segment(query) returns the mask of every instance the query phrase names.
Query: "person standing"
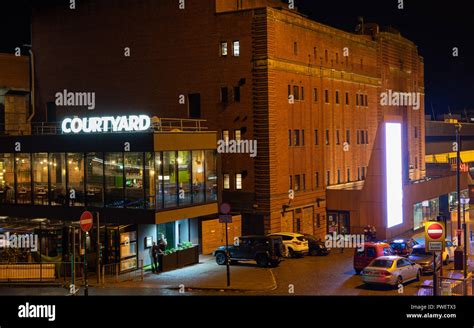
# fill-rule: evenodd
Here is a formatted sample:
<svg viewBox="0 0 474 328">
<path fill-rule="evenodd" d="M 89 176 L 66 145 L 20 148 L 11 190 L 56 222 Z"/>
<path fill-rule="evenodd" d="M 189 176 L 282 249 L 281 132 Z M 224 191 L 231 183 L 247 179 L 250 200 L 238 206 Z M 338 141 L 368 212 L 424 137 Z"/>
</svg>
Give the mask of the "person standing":
<svg viewBox="0 0 474 328">
<path fill-rule="evenodd" d="M 158 254 L 160 250 L 156 242 L 153 242 L 153 245 L 151 249 L 152 259 L 152 272 L 154 273 L 158 273 Z"/>
</svg>

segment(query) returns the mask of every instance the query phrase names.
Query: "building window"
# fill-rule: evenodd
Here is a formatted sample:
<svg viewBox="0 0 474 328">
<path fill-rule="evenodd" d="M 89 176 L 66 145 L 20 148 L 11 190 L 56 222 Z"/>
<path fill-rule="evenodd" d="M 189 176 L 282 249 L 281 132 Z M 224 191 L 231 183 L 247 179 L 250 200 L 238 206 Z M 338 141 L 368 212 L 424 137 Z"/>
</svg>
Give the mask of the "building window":
<svg viewBox="0 0 474 328">
<path fill-rule="evenodd" d="M 302 190 L 305 191 L 306 189 L 306 176 L 307 175 L 303 174 L 302 179 Z"/>
<path fill-rule="evenodd" d="M 233 44 L 233 56 L 235 57 L 239 57 L 240 55 L 240 41 L 234 41 Z"/>
<path fill-rule="evenodd" d="M 364 97 L 364 95 L 360 94 L 360 102 L 361 106 L 365 106 Z"/>
<path fill-rule="evenodd" d="M 351 172 L 349 167 L 347 170 L 347 181 L 348 183 L 351 182 Z"/>
<path fill-rule="evenodd" d="M 300 132 L 299 130 L 295 130 L 294 133 L 294 146 L 300 146 Z"/>
<path fill-rule="evenodd" d="M 341 182 L 341 172 L 338 168 L 337 173 L 337 183 L 340 184 Z"/>
<path fill-rule="evenodd" d="M 300 191 L 300 175 L 295 175 L 294 188 L 295 191 Z"/>
<path fill-rule="evenodd" d="M 225 144 L 228 144 L 230 139 L 230 135 L 229 130 L 223 130 L 222 135 L 222 139 L 224 140 Z"/>
<path fill-rule="evenodd" d="M 340 135 L 339 130 L 336 130 L 336 144 L 339 145 L 340 145 Z"/>
<path fill-rule="evenodd" d="M 230 174 L 224 174 L 223 177 L 223 187 L 225 190 L 229 190 L 230 188 Z"/>
<path fill-rule="evenodd" d="M 351 145 L 350 144 L 350 130 L 348 130 L 350 129 L 346 130 L 346 140 L 347 144 Z"/>
<path fill-rule="evenodd" d="M 325 50 L 325 58 L 326 64 L 328 62 L 329 58 L 328 54 L 328 50 Z"/>
<path fill-rule="evenodd" d="M 345 94 L 345 101 L 346 105 L 349 105 L 349 94 L 347 91 Z"/>
<path fill-rule="evenodd" d="M 367 146 L 369 143 L 368 130 L 366 130 L 365 133 L 365 139 Z"/>
<path fill-rule="evenodd" d="M 318 212 L 318 214 L 316 214 L 316 228 L 321 228 L 321 216 Z"/>
<path fill-rule="evenodd" d="M 292 86 L 290 85 L 288 85 L 288 100 L 292 94 Z"/>
<path fill-rule="evenodd" d="M 316 130 L 318 129 L 314 130 L 314 137 L 315 145 L 319 145 L 319 143 L 318 130 Z"/>
<path fill-rule="evenodd" d="M 290 174 L 289 179 L 289 190 L 292 190 L 293 188 L 293 178 Z"/>
<path fill-rule="evenodd" d="M 289 130 L 288 139 L 288 143 L 291 148 L 292 145 L 292 130 Z"/>
<path fill-rule="evenodd" d="M 418 138 L 418 131 L 417 127 L 414 127 L 414 138 Z"/>
<path fill-rule="evenodd" d="M 360 181 L 361 179 L 361 175 L 360 166 L 358 169 L 358 173 L 357 180 Z"/>
<path fill-rule="evenodd" d="M 327 171 L 326 180 L 326 185 L 329 186 L 330 184 L 330 171 Z"/>
<path fill-rule="evenodd" d="M 221 87 L 220 95 L 220 99 L 221 103 L 227 104 L 229 100 L 228 95 L 228 88 L 226 87 Z"/>
<path fill-rule="evenodd" d="M 360 131 L 361 133 L 361 144 L 364 144 L 362 145 L 366 144 L 365 139 L 365 133 L 364 131 Z"/>
<path fill-rule="evenodd" d="M 360 130 L 357 130 L 357 145 L 361 144 L 360 143 Z"/>
<path fill-rule="evenodd" d="M 124 207 L 123 179 L 125 174 L 124 173 L 124 158 L 123 153 L 106 153 L 105 160 L 105 181 L 106 179 L 105 191 L 106 207 L 115 208 L 119 208 Z M 174 191 L 172 194 L 175 196 L 173 205 L 176 206 L 176 183 L 177 182 L 173 181 Z M 172 166 L 174 167 L 174 156 L 173 157 L 173 162 Z M 176 177 L 176 175 L 169 174 L 171 176 Z M 171 155 L 174 155 L 173 151 Z"/>
<path fill-rule="evenodd" d="M 178 200 L 178 205 L 190 205 L 192 202 L 192 181 L 191 177 L 192 173 L 192 153 L 189 151 L 179 151 L 177 160 L 178 174 L 178 191 L 179 195 Z"/>
<path fill-rule="evenodd" d="M 356 94 L 356 98 L 355 96 L 356 100 L 356 106 L 359 106 L 359 94 Z"/>
<path fill-rule="evenodd" d="M 86 197 L 88 206 L 103 207 L 103 167 L 104 162 L 102 153 L 88 153 L 86 156 Z M 143 153 L 124 153 L 125 159 L 126 195 L 125 199 L 131 203 L 127 207 L 140 207 L 140 201 L 143 197 L 143 188 L 141 187 L 143 184 L 142 170 Z"/>
<path fill-rule="evenodd" d="M 314 102 L 318 102 L 318 90 L 319 89 L 315 88 L 313 90 L 313 96 Z"/>
<path fill-rule="evenodd" d="M 228 43 L 226 42 L 221 42 L 220 45 L 220 55 L 224 57 L 228 55 Z"/>
<path fill-rule="evenodd" d="M 305 96 L 304 88 L 302 85 L 301 87 L 301 95 L 300 100 L 303 100 L 304 102 Z"/>
<path fill-rule="evenodd" d="M 201 96 L 198 92 L 197 94 L 189 94 L 188 97 L 188 112 L 189 118 L 196 119 L 202 118 L 201 117 Z"/>
<path fill-rule="evenodd" d="M 217 201 L 217 193 L 218 189 L 217 182 L 218 173 L 217 168 L 217 154 L 215 150 L 206 150 L 205 153 L 206 158 L 205 159 L 205 164 L 206 186 L 206 201 Z"/>
<path fill-rule="evenodd" d="M 335 94 L 335 103 L 337 104 L 341 103 L 339 101 L 339 91 L 336 91 Z"/>
<path fill-rule="evenodd" d="M 327 104 L 331 103 L 329 101 L 329 90 L 325 90 L 325 103 Z"/>
<path fill-rule="evenodd" d="M 365 167 L 362 167 L 362 175 L 361 176 L 362 180 L 366 180 L 365 179 L 366 170 Z"/>
<path fill-rule="evenodd" d="M 234 136 L 236 141 L 239 142 L 241 141 L 241 130 L 239 129 L 235 130 L 234 131 Z"/>
<path fill-rule="evenodd" d="M 330 143 L 330 135 L 329 130 L 326 130 L 326 145 L 329 145 Z"/>
<path fill-rule="evenodd" d="M 83 154 L 79 153 L 68 153 L 67 156 L 67 180 L 68 184 L 67 187 L 69 193 L 74 192 L 76 199 L 71 199 L 70 206 L 83 206 L 85 201 L 84 196 L 84 158 Z M 17 187 L 20 188 L 20 185 Z M 18 170 L 18 164 L 17 167 Z"/>
<path fill-rule="evenodd" d="M 298 55 L 298 43 L 296 42 L 294 42 L 294 49 L 293 49 L 294 51 L 294 55 Z"/>
<path fill-rule="evenodd" d="M 234 101 L 236 102 L 240 102 L 241 100 L 241 91 L 240 87 L 236 86 L 238 87 L 234 87 Z"/>
<path fill-rule="evenodd" d="M 415 169 L 418 169 L 418 157 L 415 157 Z"/>
<path fill-rule="evenodd" d="M 299 96 L 299 87 L 297 86 L 293 86 L 293 95 L 295 100 L 299 100 L 300 99 Z"/>
<path fill-rule="evenodd" d="M 368 95 L 366 95 L 364 96 L 365 102 L 365 106 L 368 106 Z"/>
<path fill-rule="evenodd" d="M 319 172 L 316 172 L 315 177 L 315 183 L 316 189 L 319 189 Z"/>
<path fill-rule="evenodd" d="M 236 174 L 235 177 L 235 186 L 236 190 L 242 190 L 242 174 Z"/>
<path fill-rule="evenodd" d="M 305 146 L 305 130 L 302 130 L 301 133 L 301 145 L 304 146 Z"/>
</svg>

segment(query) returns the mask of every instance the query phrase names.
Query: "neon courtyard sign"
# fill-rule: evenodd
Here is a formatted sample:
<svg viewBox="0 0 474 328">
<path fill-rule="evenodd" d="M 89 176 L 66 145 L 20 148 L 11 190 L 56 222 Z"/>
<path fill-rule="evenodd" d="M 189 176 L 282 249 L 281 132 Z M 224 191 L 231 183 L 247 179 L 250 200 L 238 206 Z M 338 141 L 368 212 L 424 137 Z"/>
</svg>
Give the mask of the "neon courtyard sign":
<svg viewBox="0 0 474 328">
<path fill-rule="evenodd" d="M 92 133 L 121 132 L 136 132 L 149 130 L 151 126 L 151 118 L 146 115 L 133 115 L 129 116 L 106 117 L 72 118 L 67 118 L 62 121 L 62 133 L 67 134 Z"/>
</svg>

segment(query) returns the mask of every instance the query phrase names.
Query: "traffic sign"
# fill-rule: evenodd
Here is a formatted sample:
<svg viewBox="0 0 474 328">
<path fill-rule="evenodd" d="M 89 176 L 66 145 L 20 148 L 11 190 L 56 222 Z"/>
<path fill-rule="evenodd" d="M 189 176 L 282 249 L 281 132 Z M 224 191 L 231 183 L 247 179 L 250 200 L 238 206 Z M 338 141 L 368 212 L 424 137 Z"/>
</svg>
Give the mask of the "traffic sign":
<svg viewBox="0 0 474 328">
<path fill-rule="evenodd" d="M 220 206 L 220 212 L 223 214 L 229 214 L 231 212 L 231 208 L 230 204 L 226 203 L 222 203 Z"/>
<path fill-rule="evenodd" d="M 444 223 L 440 222 L 425 222 L 425 247 L 427 252 L 443 252 L 445 247 L 445 235 L 446 231 Z"/>
<path fill-rule="evenodd" d="M 232 215 L 219 215 L 219 223 L 232 223 Z"/>
<path fill-rule="evenodd" d="M 85 211 L 81 216 L 80 221 L 80 225 L 83 232 L 87 232 L 92 228 L 93 224 L 93 215 L 91 212 L 87 211 Z"/>
</svg>

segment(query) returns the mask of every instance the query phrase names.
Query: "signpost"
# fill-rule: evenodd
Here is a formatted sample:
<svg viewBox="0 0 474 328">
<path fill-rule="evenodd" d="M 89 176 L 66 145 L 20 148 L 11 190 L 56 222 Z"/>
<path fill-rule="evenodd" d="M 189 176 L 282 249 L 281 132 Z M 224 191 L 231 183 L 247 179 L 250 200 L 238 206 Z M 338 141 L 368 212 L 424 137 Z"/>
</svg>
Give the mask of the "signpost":
<svg viewBox="0 0 474 328">
<path fill-rule="evenodd" d="M 92 228 L 93 224 L 93 215 L 90 211 L 86 211 L 81 215 L 80 222 L 80 226 L 82 230 L 85 234 L 84 241 L 84 267 L 85 289 L 85 296 L 88 296 L 88 287 L 87 266 L 87 238 L 89 234 L 89 230 Z"/>
<path fill-rule="evenodd" d="M 231 208 L 229 204 L 227 203 L 222 203 L 220 206 L 220 210 L 221 214 L 219 217 L 219 222 L 221 223 L 225 223 L 225 227 L 226 247 L 226 259 L 227 283 L 227 287 L 230 287 L 231 283 L 230 280 L 230 255 L 229 251 L 228 234 L 228 223 L 232 223 L 232 215 L 228 214 L 231 212 Z"/>
<path fill-rule="evenodd" d="M 445 224 L 441 222 L 425 222 L 425 247 L 427 252 L 433 252 L 433 267 L 434 271 L 433 280 L 433 296 L 437 296 L 438 292 L 437 279 L 437 253 L 439 253 L 442 261 L 442 254 L 445 248 L 445 243 L 446 233 Z"/>
</svg>

